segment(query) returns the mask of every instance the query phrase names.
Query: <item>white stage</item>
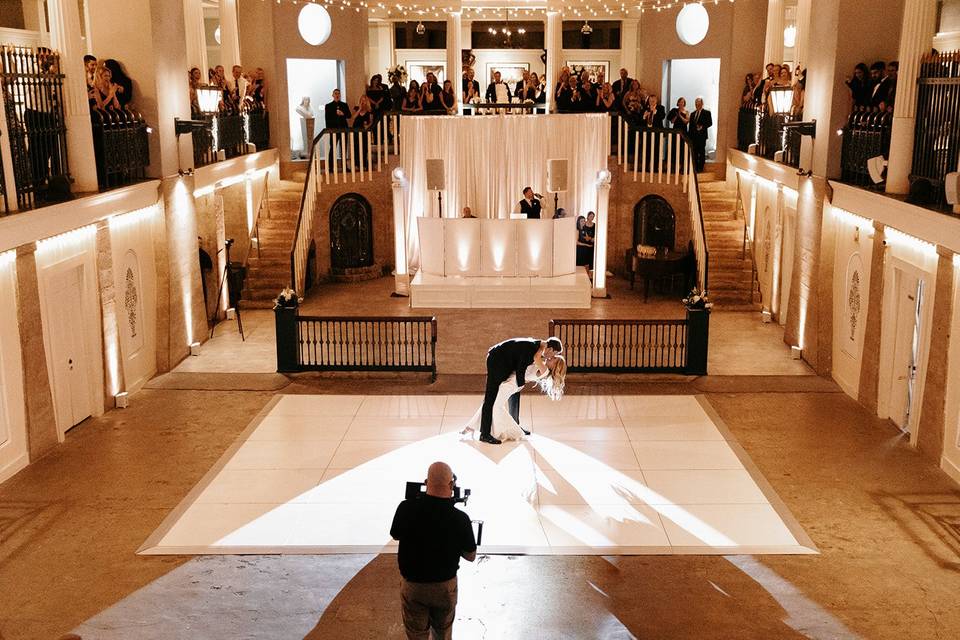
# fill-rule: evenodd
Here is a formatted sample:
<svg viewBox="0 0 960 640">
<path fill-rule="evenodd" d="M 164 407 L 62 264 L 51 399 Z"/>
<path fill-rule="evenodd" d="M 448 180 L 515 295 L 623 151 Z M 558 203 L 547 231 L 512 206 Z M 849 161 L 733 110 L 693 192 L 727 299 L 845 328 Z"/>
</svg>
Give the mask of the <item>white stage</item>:
<svg viewBox="0 0 960 640">
<path fill-rule="evenodd" d="M 568 275 L 552 277 L 471 277 L 427 275 L 420 270 L 410 283 L 411 307 L 418 308 L 591 308 L 591 282 L 584 266 L 576 272 Z"/>
<path fill-rule="evenodd" d="M 461 485 L 474 491 L 466 509 L 472 518 L 485 520 L 482 553 L 579 554 L 816 554 L 814 546 L 703 398 L 691 396 L 568 396 L 556 403 L 542 396 L 524 395 L 521 421 L 535 432 L 525 441 L 493 446 L 462 439 L 458 433 L 480 403 L 480 396 L 332 396 L 286 395 L 275 397 L 140 549 L 142 554 L 183 554 L 396 552 L 388 531 L 407 480 L 422 480 L 431 461 L 444 460 L 451 464 Z"/>
</svg>

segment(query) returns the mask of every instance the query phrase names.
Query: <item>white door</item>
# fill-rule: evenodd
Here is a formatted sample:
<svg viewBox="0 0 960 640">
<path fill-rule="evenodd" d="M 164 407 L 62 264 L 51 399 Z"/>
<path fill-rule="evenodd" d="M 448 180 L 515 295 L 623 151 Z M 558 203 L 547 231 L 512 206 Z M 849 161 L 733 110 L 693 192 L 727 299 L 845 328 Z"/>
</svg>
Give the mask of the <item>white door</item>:
<svg viewBox="0 0 960 640">
<path fill-rule="evenodd" d="M 892 365 L 892 377 L 889 407 L 889 415 L 892 421 L 903 430 L 909 432 L 910 424 L 910 412 L 913 395 L 920 334 L 921 282 L 916 276 L 900 271 L 897 292 L 894 337 L 894 349 Z"/>
<path fill-rule="evenodd" d="M 83 321 L 83 267 L 79 266 L 51 276 L 49 296 L 49 340 L 51 348 L 53 387 L 52 391 L 58 428 L 61 434 L 91 415 L 91 409 L 88 369 L 88 358 L 85 346 Z"/>
</svg>

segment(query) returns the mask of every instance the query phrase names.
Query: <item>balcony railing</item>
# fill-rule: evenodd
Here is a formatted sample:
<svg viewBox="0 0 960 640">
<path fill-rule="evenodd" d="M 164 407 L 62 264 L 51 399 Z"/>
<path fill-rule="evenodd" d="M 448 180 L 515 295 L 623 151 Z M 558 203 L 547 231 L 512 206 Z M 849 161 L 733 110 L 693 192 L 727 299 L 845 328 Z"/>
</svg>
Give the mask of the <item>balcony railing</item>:
<svg viewBox="0 0 960 640">
<path fill-rule="evenodd" d="M 150 164 L 148 133 L 148 125 L 139 112 L 128 110 L 95 110 L 91 112 L 92 133 L 97 170 L 98 186 L 101 191 L 131 184 L 145 178 L 146 167 Z"/>
<path fill-rule="evenodd" d="M 888 158 L 892 125 L 892 115 L 888 112 L 875 112 L 861 111 L 852 113 L 842 131 L 841 160 L 841 181 L 860 186 L 875 186 L 880 184 L 872 179 L 866 164 L 869 159 L 880 156 Z"/>
<path fill-rule="evenodd" d="M 211 126 L 192 131 L 194 155 L 194 166 L 198 167 L 264 149 L 269 147 L 269 126 L 268 113 L 264 111 L 216 114 L 204 117 Z"/>
<path fill-rule="evenodd" d="M 784 124 L 799 119 L 786 112 L 775 112 L 764 102 L 754 102 L 740 107 L 738 117 L 737 144 L 738 149 L 795 167 L 799 166 L 799 158 L 801 137 L 797 131 L 785 128 Z M 792 97 L 792 91 L 787 87 L 773 90 L 779 94 L 778 101 L 785 100 L 788 91 Z"/>
<path fill-rule="evenodd" d="M 944 180 L 947 173 L 957 171 L 960 154 L 960 68 L 960 52 L 927 55 L 921 60 L 915 126 L 915 137 L 912 170 L 912 179 L 927 179 L 933 187 L 937 205 L 945 203 Z"/>
</svg>

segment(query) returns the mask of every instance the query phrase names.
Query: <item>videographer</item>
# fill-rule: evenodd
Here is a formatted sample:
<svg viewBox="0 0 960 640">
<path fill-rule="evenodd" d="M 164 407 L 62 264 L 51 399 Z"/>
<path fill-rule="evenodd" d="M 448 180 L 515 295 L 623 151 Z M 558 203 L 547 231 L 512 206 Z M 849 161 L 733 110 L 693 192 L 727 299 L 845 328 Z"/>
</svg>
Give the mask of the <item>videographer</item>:
<svg viewBox="0 0 960 640">
<path fill-rule="evenodd" d="M 405 500 L 398 505 L 390 531 L 391 536 L 399 542 L 398 562 L 402 579 L 401 591 L 403 620 L 408 638 L 427 640 L 432 629 L 434 638 L 451 638 L 457 600 L 457 573 L 461 557 L 472 563 L 476 557 L 476 544 L 470 519 L 466 513 L 456 507 L 453 498 L 455 477 L 450 466 L 442 462 L 435 462 L 429 466 L 426 482 L 426 494 L 416 498 Z"/>
</svg>

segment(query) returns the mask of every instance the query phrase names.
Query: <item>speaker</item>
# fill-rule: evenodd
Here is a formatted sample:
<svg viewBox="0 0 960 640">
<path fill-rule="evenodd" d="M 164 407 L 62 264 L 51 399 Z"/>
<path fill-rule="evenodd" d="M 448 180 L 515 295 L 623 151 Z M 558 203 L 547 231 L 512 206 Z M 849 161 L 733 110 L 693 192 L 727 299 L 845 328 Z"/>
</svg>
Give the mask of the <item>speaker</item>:
<svg viewBox="0 0 960 640">
<path fill-rule="evenodd" d="M 947 203 L 954 206 L 958 204 L 958 191 L 960 191 L 960 172 L 952 172 L 946 174 L 945 181 L 945 194 Z"/>
<path fill-rule="evenodd" d="M 566 192 L 568 189 L 568 159 L 548 159 L 547 163 L 547 191 L 551 193 Z"/>
<path fill-rule="evenodd" d="M 445 189 L 444 161 L 441 159 L 426 159 L 426 175 L 427 189 L 431 191 L 441 191 Z"/>
</svg>

